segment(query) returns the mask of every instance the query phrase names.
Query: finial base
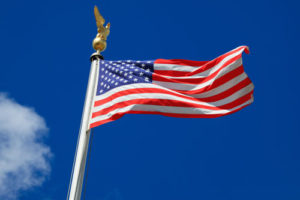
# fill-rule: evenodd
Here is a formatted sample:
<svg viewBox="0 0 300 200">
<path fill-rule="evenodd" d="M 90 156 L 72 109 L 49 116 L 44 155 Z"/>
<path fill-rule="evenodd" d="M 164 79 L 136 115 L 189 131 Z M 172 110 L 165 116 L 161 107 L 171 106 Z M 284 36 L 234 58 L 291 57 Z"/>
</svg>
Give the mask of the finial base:
<svg viewBox="0 0 300 200">
<path fill-rule="evenodd" d="M 99 53 L 101 52 L 96 51 L 98 52 L 93 53 L 90 57 L 90 60 L 91 62 L 98 59 L 100 60 L 104 60 L 104 57 Z"/>
</svg>

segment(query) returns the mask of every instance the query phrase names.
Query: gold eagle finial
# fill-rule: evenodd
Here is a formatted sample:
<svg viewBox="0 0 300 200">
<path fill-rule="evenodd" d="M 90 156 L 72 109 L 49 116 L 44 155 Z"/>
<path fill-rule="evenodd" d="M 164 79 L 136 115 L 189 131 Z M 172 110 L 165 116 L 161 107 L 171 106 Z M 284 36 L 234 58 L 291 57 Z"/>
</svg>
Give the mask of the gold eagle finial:
<svg viewBox="0 0 300 200">
<path fill-rule="evenodd" d="M 110 32 L 110 23 L 106 23 L 108 24 L 104 27 L 105 20 L 100 13 L 96 5 L 94 8 L 94 13 L 96 21 L 98 32 L 95 39 L 93 41 L 93 48 L 99 53 L 105 50 L 107 45 L 106 41 L 108 36 Z"/>
</svg>

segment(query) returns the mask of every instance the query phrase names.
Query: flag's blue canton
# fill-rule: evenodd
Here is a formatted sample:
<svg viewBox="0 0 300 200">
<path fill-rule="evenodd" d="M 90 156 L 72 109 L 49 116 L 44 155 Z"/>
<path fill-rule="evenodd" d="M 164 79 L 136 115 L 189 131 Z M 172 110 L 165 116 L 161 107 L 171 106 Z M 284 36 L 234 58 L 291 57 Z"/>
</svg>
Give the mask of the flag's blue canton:
<svg viewBox="0 0 300 200">
<path fill-rule="evenodd" d="M 152 83 L 152 74 L 154 70 L 153 61 L 133 61 L 129 60 L 125 61 L 111 61 L 101 60 L 99 68 L 99 77 L 97 91 L 97 95 L 100 95 L 114 88 L 125 85 L 136 83 Z"/>
</svg>

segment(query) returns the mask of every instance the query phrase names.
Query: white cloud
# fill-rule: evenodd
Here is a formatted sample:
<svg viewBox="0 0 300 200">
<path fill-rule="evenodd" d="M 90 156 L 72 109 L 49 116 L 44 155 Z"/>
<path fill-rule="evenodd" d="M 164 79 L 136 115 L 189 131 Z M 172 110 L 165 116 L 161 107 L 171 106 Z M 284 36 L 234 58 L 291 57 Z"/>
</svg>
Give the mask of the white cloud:
<svg viewBox="0 0 300 200">
<path fill-rule="evenodd" d="M 5 94 L 0 93 L 0 199 L 17 199 L 20 193 L 20 192 L 28 190 L 34 187 L 39 186 L 43 183 L 50 172 L 49 160 L 51 156 L 51 152 L 49 147 L 43 143 L 42 139 L 46 136 L 48 129 L 43 118 L 36 113 L 33 109 L 19 104 L 13 100 L 8 98 Z"/>
</svg>

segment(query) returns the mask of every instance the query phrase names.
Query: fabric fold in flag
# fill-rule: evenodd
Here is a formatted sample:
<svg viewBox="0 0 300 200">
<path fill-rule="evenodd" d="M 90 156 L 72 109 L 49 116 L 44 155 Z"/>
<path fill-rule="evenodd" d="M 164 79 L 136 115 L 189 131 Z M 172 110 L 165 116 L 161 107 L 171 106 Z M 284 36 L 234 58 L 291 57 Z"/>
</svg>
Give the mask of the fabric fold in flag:
<svg viewBox="0 0 300 200">
<path fill-rule="evenodd" d="M 241 46 L 210 61 L 194 61 L 178 59 L 173 59 L 169 60 L 163 59 L 140 61 L 125 60 L 113 61 L 103 60 L 99 61 L 99 72 L 97 82 L 97 89 L 94 99 L 90 124 L 90 128 L 92 128 L 117 119 L 128 113 L 137 114 L 158 114 L 172 117 L 193 118 L 211 118 L 218 117 L 230 114 L 242 109 L 253 102 L 253 84 L 244 71 L 242 60 L 242 52 L 249 53 L 248 46 Z"/>
</svg>

